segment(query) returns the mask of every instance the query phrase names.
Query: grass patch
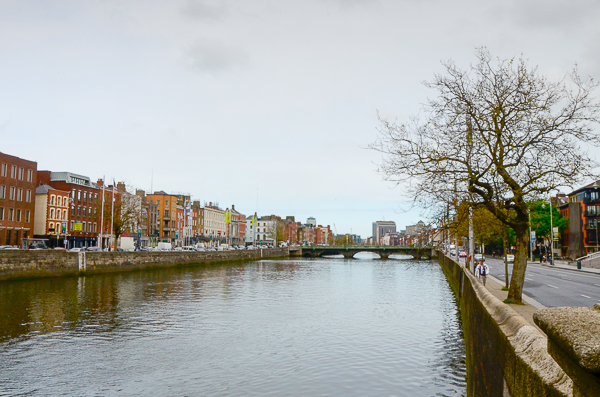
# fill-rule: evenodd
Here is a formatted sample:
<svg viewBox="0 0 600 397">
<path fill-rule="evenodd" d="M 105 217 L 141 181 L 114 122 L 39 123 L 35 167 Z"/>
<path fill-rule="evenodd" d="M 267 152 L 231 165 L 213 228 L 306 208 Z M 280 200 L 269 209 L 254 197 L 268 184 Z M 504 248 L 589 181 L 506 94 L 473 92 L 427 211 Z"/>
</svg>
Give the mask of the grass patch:
<svg viewBox="0 0 600 397">
<path fill-rule="evenodd" d="M 522 302 L 517 302 L 512 299 L 507 298 L 502 302 L 509 304 L 526 305 Z"/>
<path fill-rule="evenodd" d="M 508 288 L 504 286 L 504 287 L 501 288 L 502 291 L 507 291 L 510 289 Z"/>
</svg>

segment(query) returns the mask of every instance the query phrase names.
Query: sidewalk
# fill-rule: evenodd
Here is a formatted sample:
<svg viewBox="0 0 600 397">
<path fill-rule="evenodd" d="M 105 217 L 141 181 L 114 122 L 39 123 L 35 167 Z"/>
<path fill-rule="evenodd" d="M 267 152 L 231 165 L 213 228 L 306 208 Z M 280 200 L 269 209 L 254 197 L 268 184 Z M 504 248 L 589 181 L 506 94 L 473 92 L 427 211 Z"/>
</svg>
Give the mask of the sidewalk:
<svg viewBox="0 0 600 397">
<path fill-rule="evenodd" d="M 560 260 L 555 260 L 553 266 L 549 263 L 541 263 L 542 266 L 545 266 L 550 268 L 554 268 L 574 271 L 588 273 L 596 274 L 600 274 L 600 269 L 584 267 L 585 261 L 582 265 L 582 269 L 578 269 L 575 263 L 571 264 L 571 262 Z M 531 264 L 541 264 L 538 262 L 534 262 L 528 261 L 528 265 Z"/>
<path fill-rule="evenodd" d="M 523 305 L 513 304 L 507 304 L 513 309 L 539 330 L 533 321 L 533 314 L 539 310 L 545 308 L 545 306 L 524 294 L 522 294 Z M 506 299 L 509 291 L 503 291 L 504 282 L 492 276 L 487 277 L 486 289 L 503 302 Z"/>
</svg>

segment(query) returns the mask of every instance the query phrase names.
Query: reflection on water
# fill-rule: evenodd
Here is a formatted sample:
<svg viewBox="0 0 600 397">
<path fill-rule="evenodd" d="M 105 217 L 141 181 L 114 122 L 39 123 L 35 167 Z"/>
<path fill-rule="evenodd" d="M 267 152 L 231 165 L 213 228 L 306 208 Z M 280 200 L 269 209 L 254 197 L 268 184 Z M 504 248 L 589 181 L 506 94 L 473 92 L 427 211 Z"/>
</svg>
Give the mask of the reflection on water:
<svg viewBox="0 0 600 397">
<path fill-rule="evenodd" d="M 106 275 L 0 282 L 0 395 L 346 395 L 453 396 L 466 394 L 464 346 L 459 315 L 452 294 L 438 265 L 430 261 L 380 260 L 309 259 L 252 262 L 243 264 L 156 270 Z"/>
</svg>

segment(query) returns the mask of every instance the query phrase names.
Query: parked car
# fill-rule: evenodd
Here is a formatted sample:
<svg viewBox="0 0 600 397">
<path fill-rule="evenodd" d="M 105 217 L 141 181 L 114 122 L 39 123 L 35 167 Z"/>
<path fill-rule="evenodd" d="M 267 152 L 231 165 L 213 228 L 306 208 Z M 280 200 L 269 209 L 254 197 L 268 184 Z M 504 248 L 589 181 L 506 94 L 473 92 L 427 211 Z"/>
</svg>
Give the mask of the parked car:
<svg viewBox="0 0 600 397">
<path fill-rule="evenodd" d="M 1 247 L 0 245 L 0 250 L 17 250 L 20 248 L 9 245 L 2 245 Z"/>
<path fill-rule="evenodd" d="M 460 251 L 459 256 L 459 257 L 464 258 L 468 257 L 467 256 L 467 253 L 464 251 Z"/>
<path fill-rule="evenodd" d="M 100 251 L 99 247 L 95 246 L 91 247 L 88 247 L 84 250 L 94 252 Z"/>
<path fill-rule="evenodd" d="M 68 252 L 80 252 L 82 249 L 78 247 L 74 247 L 70 249 L 69 248 Z"/>
<path fill-rule="evenodd" d="M 510 254 L 507 254 L 506 257 L 507 263 L 514 263 L 514 255 Z"/>
<path fill-rule="evenodd" d="M 478 261 L 484 261 L 485 263 L 485 256 L 484 258 L 483 254 L 475 254 L 474 257 L 475 260 Z"/>
<path fill-rule="evenodd" d="M 29 245 L 28 249 L 48 249 L 48 247 L 43 243 L 33 243 Z"/>
</svg>

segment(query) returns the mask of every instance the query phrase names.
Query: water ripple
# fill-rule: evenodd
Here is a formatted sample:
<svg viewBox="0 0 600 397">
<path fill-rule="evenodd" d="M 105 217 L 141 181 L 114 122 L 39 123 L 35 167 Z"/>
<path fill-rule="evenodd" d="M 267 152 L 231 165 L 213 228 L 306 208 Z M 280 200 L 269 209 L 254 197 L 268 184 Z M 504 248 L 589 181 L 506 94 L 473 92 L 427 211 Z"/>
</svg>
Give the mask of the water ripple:
<svg viewBox="0 0 600 397">
<path fill-rule="evenodd" d="M 466 394 L 464 342 L 461 323 L 454 297 L 437 265 L 429 261 L 317 259 L 306 260 L 259 261 L 243 264 L 176 269 L 163 269 L 132 273 L 46 280 L 28 280 L 0 284 L 0 312 L 9 314 L 0 318 L 0 396 L 78 395 L 83 396 L 159 396 L 182 395 L 230 396 L 333 395 L 364 396 L 458 396 Z"/>
</svg>

